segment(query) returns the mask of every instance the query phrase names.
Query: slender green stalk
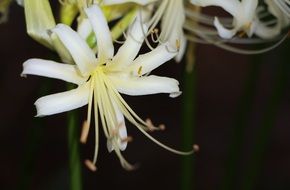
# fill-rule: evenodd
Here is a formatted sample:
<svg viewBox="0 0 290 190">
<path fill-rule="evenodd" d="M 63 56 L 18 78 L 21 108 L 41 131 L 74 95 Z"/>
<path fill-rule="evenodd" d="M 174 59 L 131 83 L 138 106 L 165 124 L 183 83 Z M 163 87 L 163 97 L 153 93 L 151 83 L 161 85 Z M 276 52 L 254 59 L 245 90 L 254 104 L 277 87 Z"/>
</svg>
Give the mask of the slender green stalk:
<svg viewBox="0 0 290 190">
<path fill-rule="evenodd" d="M 272 94 L 269 99 L 267 104 L 263 115 L 263 119 L 261 123 L 261 128 L 258 133 L 255 139 L 256 140 L 254 144 L 253 152 L 250 159 L 248 163 L 248 167 L 246 169 L 244 182 L 242 185 L 242 190 L 251 190 L 256 189 L 256 183 L 262 168 L 263 160 L 268 145 L 270 140 L 271 133 L 275 125 L 276 119 L 278 112 L 279 107 L 285 91 L 288 87 L 289 78 L 288 77 L 290 69 L 290 66 L 288 62 L 289 58 L 286 45 L 285 45 L 283 55 L 276 57 L 284 57 L 284 60 L 279 60 L 277 67 L 276 77 L 274 83 L 274 87 L 272 91 Z M 289 41 L 288 44 L 289 46 Z"/>
<path fill-rule="evenodd" d="M 68 141 L 69 159 L 70 179 L 70 190 L 81 190 L 82 188 L 82 181 L 81 168 L 79 140 L 79 130 L 78 115 L 76 109 L 72 111 L 68 112 L 67 116 L 68 130 Z M 68 89 L 72 89 L 72 85 L 68 85 Z"/>
<path fill-rule="evenodd" d="M 186 68 L 183 74 L 183 98 L 182 103 L 183 101 L 182 108 L 182 145 L 183 149 L 191 149 L 194 142 L 195 113 L 195 105 L 196 99 L 195 95 L 196 87 L 196 71 L 193 66 L 195 60 L 194 53 L 194 43 L 189 43 L 188 50 L 186 60 L 187 63 Z M 182 157 L 181 170 L 181 190 L 193 190 L 194 178 L 194 159 L 191 155 Z"/>
<path fill-rule="evenodd" d="M 30 187 L 33 177 L 35 173 L 35 163 L 37 163 L 38 156 L 42 142 L 42 138 L 44 134 L 43 131 L 45 124 L 43 118 L 34 117 L 33 120 L 33 126 L 29 128 L 28 133 L 28 140 L 27 147 L 25 147 L 26 151 L 23 161 L 20 181 L 19 181 L 17 189 L 26 190 L 30 189 Z M 50 84 L 50 80 L 43 80 L 43 84 L 39 90 L 38 96 L 42 96 L 47 94 L 49 91 L 51 85 Z"/>
<path fill-rule="evenodd" d="M 233 125 L 231 135 L 231 139 L 229 145 L 229 150 L 228 157 L 226 162 L 226 166 L 225 175 L 222 182 L 221 187 L 222 190 L 227 190 L 236 189 L 235 185 L 237 181 L 239 170 L 238 166 L 241 161 L 242 153 L 241 151 L 243 147 L 244 141 L 246 137 L 245 131 L 248 125 L 251 112 L 253 105 L 256 87 L 260 69 L 260 64 L 258 58 L 254 58 L 251 64 L 251 68 L 250 68 L 248 76 L 244 86 L 244 90 L 242 95 L 240 99 Z"/>
</svg>

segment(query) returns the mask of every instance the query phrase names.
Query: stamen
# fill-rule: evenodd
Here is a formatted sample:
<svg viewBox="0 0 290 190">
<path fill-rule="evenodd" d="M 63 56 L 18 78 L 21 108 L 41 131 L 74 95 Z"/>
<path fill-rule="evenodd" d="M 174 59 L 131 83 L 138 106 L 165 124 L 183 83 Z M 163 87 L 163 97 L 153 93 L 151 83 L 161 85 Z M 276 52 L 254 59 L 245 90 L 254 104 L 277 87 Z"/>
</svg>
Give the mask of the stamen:
<svg viewBox="0 0 290 190">
<path fill-rule="evenodd" d="M 86 119 L 83 123 L 82 128 L 81 137 L 80 138 L 80 142 L 84 144 L 87 142 L 87 139 L 89 131 L 90 126 L 89 125 L 87 120 Z"/>
<path fill-rule="evenodd" d="M 195 144 L 194 143 L 193 148 L 194 152 L 199 152 L 200 148 L 199 145 Z"/>
<path fill-rule="evenodd" d="M 87 160 L 84 161 L 84 163 L 87 167 L 89 169 L 94 172 L 97 170 L 97 169 L 94 163 L 91 161 L 87 159 Z"/>
<path fill-rule="evenodd" d="M 127 138 L 121 139 L 122 144 L 123 143 L 128 142 L 132 142 L 133 141 L 133 137 L 129 136 L 125 137 Z"/>
<path fill-rule="evenodd" d="M 146 127 L 147 125 L 148 130 L 152 132 L 158 130 L 165 130 L 165 125 L 164 124 L 160 124 L 158 127 L 154 126 L 151 120 L 152 119 L 147 118 L 145 121 L 146 123 Z"/>
</svg>

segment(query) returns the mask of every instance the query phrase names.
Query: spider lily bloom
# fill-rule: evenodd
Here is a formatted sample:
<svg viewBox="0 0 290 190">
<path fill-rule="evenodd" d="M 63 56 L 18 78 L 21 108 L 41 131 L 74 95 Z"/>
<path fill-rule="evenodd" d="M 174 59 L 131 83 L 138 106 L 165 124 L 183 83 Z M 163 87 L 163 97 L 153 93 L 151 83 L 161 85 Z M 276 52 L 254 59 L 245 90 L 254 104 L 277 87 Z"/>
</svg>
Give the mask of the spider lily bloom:
<svg viewBox="0 0 290 190">
<path fill-rule="evenodd" d="M 159 129 L 142 120 L 137 115 L 129 106 L 121 96 L 120 93 L 134 96 L 161 93 L 169 93 L 172 98 L 180 94 L 178 81 L 171 78 L 148 75 L 151 71 L 172 58 L 177 54 L 167 50 L 171 48 L 165 44 L 159 46 L 150 52 L 138 56 L 135 60 L 144 39 L 143 31 L 147 29 L 136 20 L 129 30 L 130 35 L 127 35 L 127 39 L 114 56 L 114 49 L 109 29 L 106 21 L 102 12 L 98 6 L 94 5 L 84 10 L 93 28 L 97 40 L 98 56 L 96 58 L 94 53 L 80 36 L 68 26 L 59 23 L 52 31 L 58 36 L 60 40 L 69 51 L 76 65 L 58 63 L 53 61 L 38 59 L 31 59 L 26 61 L 23 65 L 23 75 L 31 74 L 55 78 L 79 85 L 76 89 L 56 94 L 49 95 L 38 99 L 35 103 L 37 110 L 37 116 L 43 116 L 55 114 L 75 109 L 88 104 L 88 113 L 81 137 L 81 142 L 86 142 L 87 135 L 89 131 L 92 112 L 94 114 L 95 122 L 95 154 L 92 162 L 88 161 L 86 162 L 89 167 L 94 170 L 98 151 L 98 144 L 99 118 L 100 118 L 105 136 L 107 137 L 108 151 L 115 151 L 120 160 L 121 164 L 124 168 L 129 170 L 134 168 L 122 156 L 121 151 L 126 149 L 128 139 L 125 123 L 125 117 L 150 139 L 167 150 L 180 154 L 190 154 L 194 151 L 186 152 L 181 152 L 170 148 L 156 140 L 147 133 L 146 130 Z"/>
<path fill-rule="evenodd" d="M 215 17 L 214 22 L 214 24 L 221 38 L 229 39 L 232 38 L 236 33 L 241 31 L 246 33 L 249 37 L 251 37 L 255 30 L 255 19 L 256 11 L 258 4 L 258 0 L 203 0 L 191 0 L 191 3 L 195 5 L 203 7 L 210 6 L 217 6 L 222 8 L 227 12 L 233 16 L 233 20 L 232 24 L 233 28 L 229 29 L 225 28 L 217 17 Z"/>
</svg>

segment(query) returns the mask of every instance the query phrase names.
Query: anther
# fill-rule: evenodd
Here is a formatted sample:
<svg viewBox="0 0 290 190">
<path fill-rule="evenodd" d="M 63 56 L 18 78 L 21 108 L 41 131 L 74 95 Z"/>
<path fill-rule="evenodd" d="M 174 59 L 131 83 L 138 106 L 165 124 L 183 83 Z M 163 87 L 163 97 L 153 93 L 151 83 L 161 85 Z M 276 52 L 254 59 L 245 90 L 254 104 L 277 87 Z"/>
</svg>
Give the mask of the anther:
<svg viewBox="0 0 290 190">
<path fill-rule="evenodd" d="M 86 119 L 83 123 L 82 128 L 81 137 L 80 138 L 80 142 L 84 144 L 87 142 L 87 139 L 89 131 L 89 125 Z"/>
<path fill-rule="evenodd" d="M 142 75 L 142 66 L 139 67 L 137 72 L 139 77 Z"/>
<path fill-rule="evenodd" d="M 163 124 L 161 124 L 157 127 L 153 125 L 152 121 L 148 118 L 145 120 L 146 124 L 146 125 L 149 130 L 149 131 L 164 130 L 165 130 L 165 125 Z"/>
<path fill-rule="evenodd" d="M 194 144 L 193 147 L 194 152 L 199 152 L 200 148 L 197 144 Z"/>
<path fill-rule="evenodd" d="M 91 161 L 87 159 L 87 160 L 84 161 L 84 163 L 87 167 L 89 169 L 94 172 L 97 170 L 97 169 L 94 163 Z"/>
<path fill-rule="evenodd" d="M 122 144 L 123 143 L 128 142 L 132 142 L 133 141 L 133 137 L 129 136 L 125 137 L 127 138 L 121 139 Z"/>
<path fill-rule="evenodd" d="M 178 39 L 176 39 L 176 44 L 175 44 L 178 52 L 180 49 L 180 40 Z"/>
<path fill-rule="evenodd" d="M 160 124 L 158 127 L 159 129 L 163 131 L 163 130 L 167 129 L 166 128 L 164 124 Z"/>
</svg>

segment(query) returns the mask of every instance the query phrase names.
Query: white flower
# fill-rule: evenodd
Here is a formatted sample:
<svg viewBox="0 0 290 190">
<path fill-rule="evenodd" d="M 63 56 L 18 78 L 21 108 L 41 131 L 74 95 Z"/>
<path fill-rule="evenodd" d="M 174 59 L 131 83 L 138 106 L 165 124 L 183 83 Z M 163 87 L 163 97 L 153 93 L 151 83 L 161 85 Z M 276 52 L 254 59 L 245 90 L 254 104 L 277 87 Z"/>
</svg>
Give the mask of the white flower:
<svg viewBox="0 0 290 190">
<path fill-rule="evenodd" d="M 274 38 L 274 37 L 279 35 L 284 28 L 289 25 L 290 21 L 289 18 L 283 11 L 283 9 L 280 9 L 280 5 L 281 4 L 277 3 L 282 1 L 265 0 L 265 4 L 266 4 L 268 8 L 268 12 L 274 16 L 275 18 L 276 19 L 267 20 L 267 22 L 259 20 L 257 20 L 257 25 L 255 33 L 258 36 L 265 39 L 269 39 Z M 262 8 L 261 11 L 263 10 Z"/>
<path fill-rule="evenodd" d="M 162 144 L 150 136 L 145 130 L 152 129 L 152 125 L 148 124 L 138 117 L 121 96 L 120 93 L 134 96 L 161 93 L 169 93 L 172 97 L 180 94 L 178 83 L 175 79 L 164 77 L 149 75 L 151 71 L 174 57 L 176 54 L 168 50 L 167 44 L 160 45 L 151 52 L 136 57 L 144 39 L 143 31 L 147 28 L 136 20 L 130 29 L 125 42 L 114 56 L 114 49 L 108 25 L 99 7 L 95 5 L 84 10 L 91 24 L 97 39 L 98 57 L 96 58 L 94 53 L 80 36 L 68 26 L 59 23 L 52 31 L 58 36 L 60 40 L 69 51 L 76 65 L 58 63 L 53 61 L 38 59 L 29 59 L 23 65 L 23 70 L 22 75 L 30 74 L 44 76 L 62 80 L 79 85 L 76 89 L 39 98 L 35 103 L 37 110 L 37 116 L 45 116 L 72 110 L 88 104 L 88 110 L 87 121 L 84 126 L 81 141 L 85 142 L 89 129 L 91 119 L 92 109 L 94 108 L 96 139 L 95 152 L 93 163 L 86 162 L 92 168 L 96 162 L 98 149 L 98 122 L 100 117 L 104 133 L 108 141 L 108 151 L 114 150 L 120 160 L 123 167 L 127 169 L 132 169 L 132 166 L 125 160 L 121 154 L 121 150 L 125 150 L 128 138 L 125 123 L 124 116 L 142 132 L 149 138 L 161 146 L 175 153 L 186 154 L 192 153 L 192 151 L 187 153 L 176 151 Z"/>
<path fill-rule="evenodd" d="M 146 22 L 149 27 L 148 33 L 145 35 L 151 35 L 158 38 L 154 39 L 155 42 L 160 42 L 160 44 L 167 42 L 171 45 L 174 51 L 178 52 L 175 58 L 176 62 L 180 62 L 185 52 L 187 42 L 183 30 L 183 26 L 185 19 L 185 14 L 183 0 L 123 0 L 104 0 L 101 2 L 105 5 L 109 5 L 125 3 L 133 2 L 144 6 L 149 5 L 145 9 L 146 11 L 150 10 L 149 16 L 145 11 L 140 11 L 141 18 L 143 22 Z M 155 28 L 161 20 L 161 29 L 160 33 L 156 32 Z M 150 5 L 156 5 L 156 10 L 155 8 Z M 151 47 L 149 43 L 146 44 Z M 154 2 L 155 4 L 151 4 Z"/>
<path fill-rule="evenodd" d="M 231 29 L 225 28 L 217 17 L 215 17 L 214 22 L 215 27 L 216 27 L 219 34 L 222 38 L 229 39 L 233 37 L 237 32 L 242 31 L 246 33 L 249 37 L 254 33 L 255 29 L 255 23 L 254 25 L 256 11 L 258 4 L 258 0 L 204 0 L 191 0 L 191 3 L 195 5 L 204 7 L 209 6 L 218 6 L 222 8 L 227 12 L 233 16 L 233 23 L 232 21 L 233 28 Z"/>
</svg>

